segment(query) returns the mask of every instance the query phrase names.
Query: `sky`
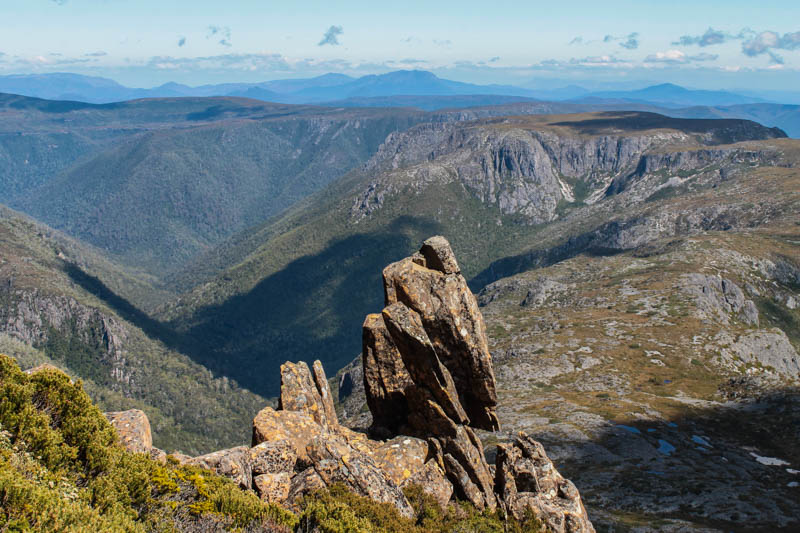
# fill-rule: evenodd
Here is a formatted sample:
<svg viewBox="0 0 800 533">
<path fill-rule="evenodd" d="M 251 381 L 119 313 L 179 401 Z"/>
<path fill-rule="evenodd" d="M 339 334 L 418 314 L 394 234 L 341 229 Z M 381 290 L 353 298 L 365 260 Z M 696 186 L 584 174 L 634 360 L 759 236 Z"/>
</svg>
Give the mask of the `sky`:
<svg viewBox="0 0 800 533">
<path fill-rule="evenodd" d="M 800 91 L 800 0 L 714 0 L 496 1 L 376 2 L 362 1 L 176 0 L 0 0 L 0 75 L 57 72 L 70 72 L 109 77 L 129 86 L 150 87 L 171 81 L 192 85 L 308 77 L 334 71 L 355 76 L 414 68 L 429 70 L 446 78 L 475 83 L 498 83 L 550 89 L 572 83 L 600 87 L 638 87 L 651 83 L 672 82 L 695 88 Z"/>
</svg>

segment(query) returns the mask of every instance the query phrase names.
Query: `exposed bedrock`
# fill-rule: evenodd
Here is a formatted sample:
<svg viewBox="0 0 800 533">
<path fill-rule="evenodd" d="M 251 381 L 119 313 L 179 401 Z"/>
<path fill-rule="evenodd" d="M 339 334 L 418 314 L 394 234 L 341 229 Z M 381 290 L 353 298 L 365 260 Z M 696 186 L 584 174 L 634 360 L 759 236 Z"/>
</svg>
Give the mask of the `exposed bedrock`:
<svg viewBox="0 0 800 533">
<path fill-rule="evenodd" d="M 498 445 L 496 467 L 489 467 L 475 428 L 493 431 L 499 428 L 494 374 L 482 316 L 447 240 L 439 236 L 428 239 L 418 253 L 384 268 L 385 309 L 366 318 L 363 330 L 363 378 L 368 405 L 373 416 L 372 439 L 339 423 L 327 379 L 319 360 L 313 364 L 285 362 L 281 367 L 281 392 L 277 410 L 266 406 L 253 419 L 251 447 L 241 446 L 193 458 L 174 456 L 180 461 L 208 468 L 257 493 L 262 499 L 296 510 L 303 496 L 339 483 L 356 493 L 396 507 L 403 516 L 412 517 L 414 512 L 402 489 L 417 484 L 444 507 L 454 499 L 471 502 L 478 509 L 500 510 L 520 519 L 532 513 L 556 533 L 594 533 L 577 489 L 557 471 L 540 444 L 521 432 L 513 443 Z M 141 412 L 109 414 L 128 449 L 153 453 Z"/>
</svg>

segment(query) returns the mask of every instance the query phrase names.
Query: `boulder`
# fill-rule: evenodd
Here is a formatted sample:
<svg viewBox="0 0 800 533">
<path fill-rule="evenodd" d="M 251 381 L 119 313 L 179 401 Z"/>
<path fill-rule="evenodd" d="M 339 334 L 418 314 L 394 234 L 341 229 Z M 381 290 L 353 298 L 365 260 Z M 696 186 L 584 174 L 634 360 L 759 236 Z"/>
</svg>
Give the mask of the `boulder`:
<svg viewBox="0 0 800 533">
<path fill-rule="evenodd" d="M 513 444 L 499 444 L 496 458 L 495 489 L 500 500 L 508 513 L 519 519 L 524 517 L 528 508 L 545 524 L 549 531 L 556 533 L 594 533 L 594 529 L 588 517 L 577 488 L 568 480 L 562 477 L 548 457 L 542 445 L 520 431 Z"/>
<path fill-rule="evenodd" d="M 276 440 L 263 442 L 249 449 L 249 461 L 252 471 L 254 477 L 259 475 L 266 474 L 291 473 L 294 469 L 297 461 L 297 455 L 294 444 L 287 440 Z"/>
<path fill-rule="evenodd" d="M 148 418 L 143 411 L 136 409 L 125 411 L 104 413 L 106 417 L 117 432 L 118 437 L 122 445 L 129 451 L 136 453 L 149 453 L 153 445 L 151 429 Z"/>
<path fill-rule="evenodd" d="M 253 478 L 253 485 L 261 500 L 268 503 L 283 504 L 288 500 L 291 488 L 291 478 L 290 473 L 282 472 L 276 473 L 266 473 L 258 475 Z"/>
<path fill-rule="evenodd" d="M 234 448 L 223 450 L 200 456 L 187 460 L 184 464 L 201 467 L 211 470 L 220 475 L 227 477 L 235 482 L 243 488 L 248 489 L 252 486 L 252 472 L 250 462 L 249 448 L 245 446 L 240 446 Z"/>
<path fill-rule="evenodd" d="M 370 456 L 355 449 L 342 437 L 334 435 L 316 437 L 308 445 L 307 452 L 314 471 L 326 486 L 341 483 L 357 494 L 368 497 L 375 501 L 394 505 L 402 515 L 409 518 L 414 515 L 413 509 L 405 497 L 401 489 L 381 468 Z"/>
<path fill-rule="evenodd" d="M 285 411 L 297 411 L 305 413 L 325 429 L 331 429 L 338 426 L 338 422 L 329 385 L 320 361 L 316 361 L 313 365 L 313 375 L 305 362 L 294 363 L 286 362 L 281 367 L 281 392 L 278 409 Z"/>
<path fill-rule="evenodd" d="M 255 447 L 264 442 L 286 441 L 291 445 L 299 461 L 306 464 L 308 460 L 306 448 L 310 441 L 320 435 L 327 434 L 326 430 L 305 413 L 296 411 L 275 410 L 270 407 L 265 407 L 256 416 L 253 421 L 253 427 L 252 446 Z"/>
<path fill-rule="evenodd" d="M 453 487 L 446 477 L 443 470 L 435 458 L 429 452 L 429 444 L 425 441 L 414 437 L 400 436 L 382 443 L 374 449 L 372 457 L 387 477 L 402 488 L 414 484 L 420 485 L 424 491 L 434 497 L 441 507 L 445 507 L 452 497 Z"/>
<path fill-rule="evenodd" d="M 421 323 L 441 362 L 450 372 L 461 403 L 469 419 L 471 426 L 492 431 L 499 427 L 495 410 L 497 402 L 493 369 L 487 341 L 485 325 L 476 300 L 462 275 L 457 272 L 450 272 L 454 267 L 439 266 L 455 264 L 455 259 L 447 259 L 453 253 L 443 237 L 436 237 L 436 246 L 423 247 L 427 254 L 422 264 L 413 256 L 389 265 L 383 270 L 385 301 L 387 307 L 398 302 L 419 315 Z M 434 256 L 439 259 L 431 261 Z"/>
<path fill-rule="evenodd" d="M 377 436 L 384 437 L 398 434 L 401 426 L 405 424 L 409 413 L 405 390 L 413 384 L 406 370 L 400 353 L 392 340 L 383 318 L 382 314 L 371 314 L 366 317 L 362 329 L 362 340 L 363 346 L 362 357 L 363 379 L 367 403 L 372 415 L 372 430 Z"/>
</svg>

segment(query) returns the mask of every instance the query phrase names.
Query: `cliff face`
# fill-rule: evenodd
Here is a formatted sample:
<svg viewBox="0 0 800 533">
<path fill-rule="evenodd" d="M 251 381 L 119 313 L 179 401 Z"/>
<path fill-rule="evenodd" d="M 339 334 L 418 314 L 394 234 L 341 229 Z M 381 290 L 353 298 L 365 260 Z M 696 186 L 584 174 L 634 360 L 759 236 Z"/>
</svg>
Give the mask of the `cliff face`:
<svg viewBox="0 0 800 533">
<path fill-rule="evenodd" d="M 386 196 L 408 189 L 417 191 L 431 183 L 456 183 L 467 189 L 484 204 L 497 207 L 504 215 L 521 214 L 529 224 L 539 224 L 558 219 L 560 206 L 578 203 L 594 204 L 605 195 L 618 194 L 646 175 L 660 173 L 682 173 L 696 174 L 715 165 L 760 164 L 767 162 L 763 153 L 741 148 L 695 148 L 702 145 L 713 146 L 725 142 L 774 138 L 780 136 L 780 132 L 757 126 L 711 129 L 698 134 L 669 128 L 641 128 L 633 131 L 617 128 L 600 128 L 589 133 L 570 122 L 557 123 L 558 127 L 541 119 L 510 118 L 497 121 L 480 121 L 467 127 L 450 124 L 427 124 L 391 135 L 362 170 L 368 174 L 384 173 L 371 182 L 356 198 L 351 208 L 351 216 L 359 220 L 382 206 Z"/>
</svg>

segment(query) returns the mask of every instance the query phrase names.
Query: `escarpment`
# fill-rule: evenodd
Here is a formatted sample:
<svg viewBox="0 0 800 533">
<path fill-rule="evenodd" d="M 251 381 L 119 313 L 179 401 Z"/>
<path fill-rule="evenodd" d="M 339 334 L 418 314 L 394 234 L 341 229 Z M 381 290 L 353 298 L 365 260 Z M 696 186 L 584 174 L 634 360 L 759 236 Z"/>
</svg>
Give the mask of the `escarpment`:
<svg viewBox="0 0 800 533">
<path fill-rule="evenodd" d="M 447 240 L 438 236 L 426 240 L 420 251 L 383 269 L 385 306 L 381 313 L 367 315 L 363 328 L 363 380 L 373 421 L 369 437 L 339 424 L 327 378 L 319 361 L 311 365 L 288 362 L 281 366 L 281 393 L 277 409 L 265 406 L 253 420 L 251 447 L 242 446 L 193 458 L 181 457 L 180 461 L 211 469 L 258 493 L 263 500 L 297 510 L 303 497 L 318 490 L 338 484 L 375 501 L 394 505 L 403 516 L 412 517 L 414 512 L 402 489 L 417 484 L 443 507 L 455 500 L 468 501 L 479 510 L 499 510 L 518 519 L 533 515 L 551 531 L 569 533 L 594 533 L 576 486 L 560 475 L 540 444 L 521 432 L 512 442 L 498 445 L 496 465 L 488 464 L 476 430 L 498 430 L 496 382 L 483 319 L 474 296 L 469 289 Z M 142 449 L 129 438 L 124 443 L 132 449 Z"/>
</svg>

